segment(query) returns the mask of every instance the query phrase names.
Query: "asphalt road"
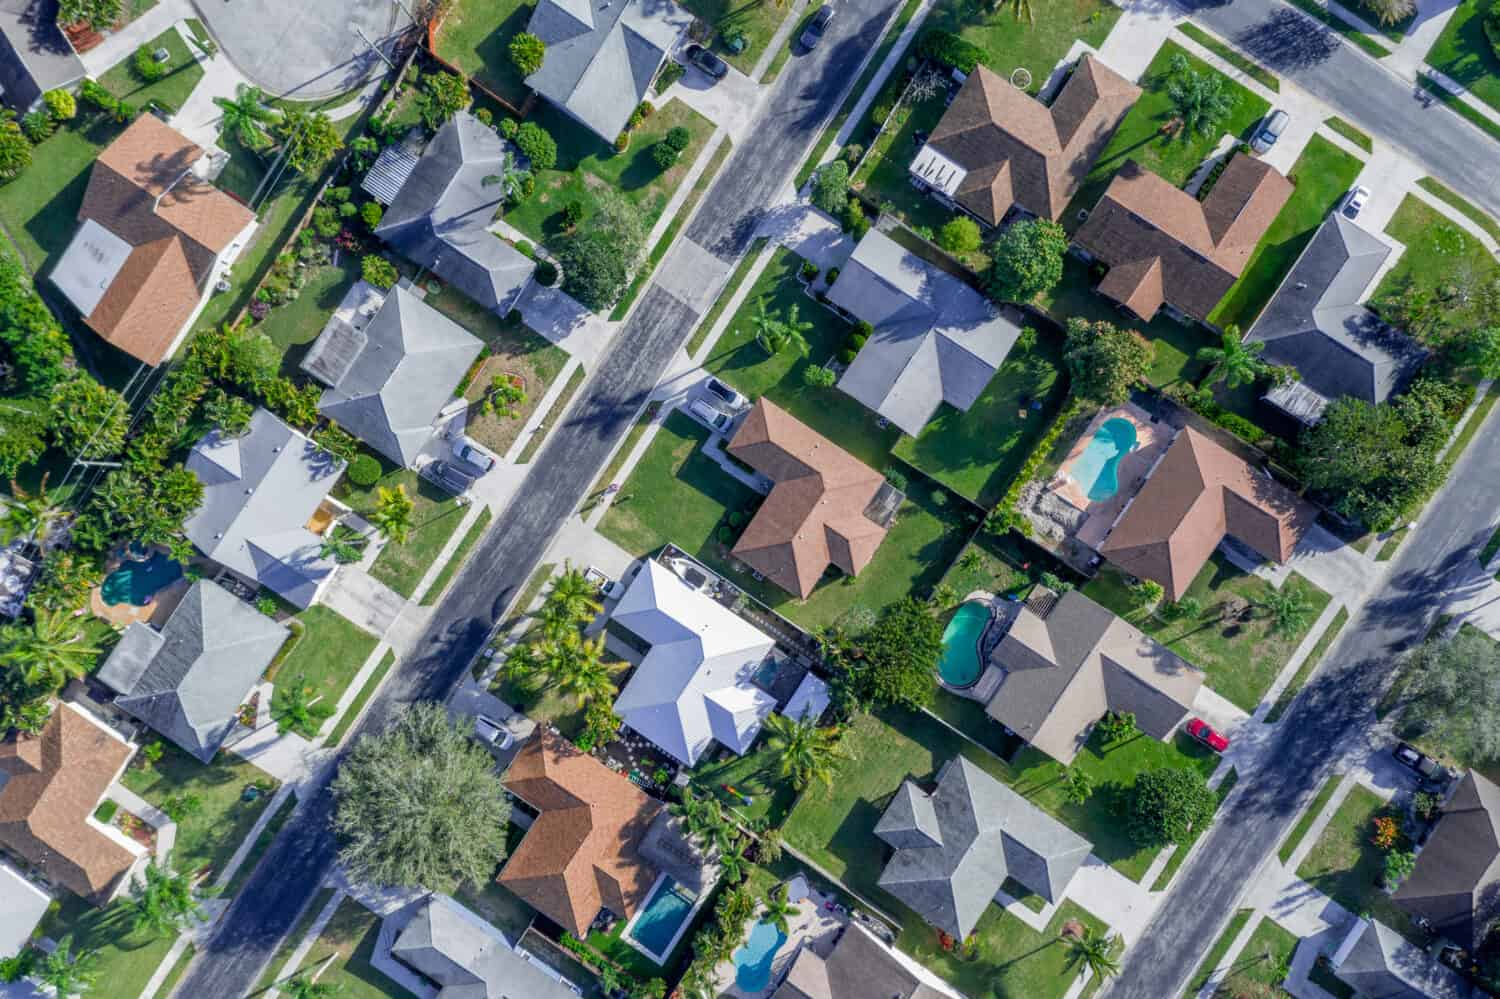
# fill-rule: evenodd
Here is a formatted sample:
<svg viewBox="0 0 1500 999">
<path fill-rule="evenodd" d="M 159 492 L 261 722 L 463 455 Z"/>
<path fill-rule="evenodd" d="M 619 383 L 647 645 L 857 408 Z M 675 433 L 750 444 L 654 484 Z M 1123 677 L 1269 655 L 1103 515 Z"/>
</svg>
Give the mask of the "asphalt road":
<svg viewBox="0 0 1500 999">
<path fill-rule="evenodd" d="M 1195 19 L 1337 110 L 1341 116 L 1392 144 L 1434 176 L 1495 216 L 1500 216 L 1500 143 L 1436 101 L 1426 108 L 1416 99 L 1415 88 L 1325 27 L 1278 0 L 1181 0 L 1180 5 Z"/>
<path fill-rule="evenodd" d="M 487 533 L 436 611 L 412 655 L 397 665 L 346 742 L 380 731 L 410 703 L 446 697 L 538 564 L 550 542 L 579 502 L 682 343 L 697 325 L 698 313 L 652 282 L 565 420 L 554 430 L 516 496 Z M 840 0 L 840 13 L 817 51 L 792 57 L 749 141 L 731 156 L 688 229 L 686 236 L 729 264 L 746 251 L 764 205 L 771 203 L 854 80 L 859 61 L 876 45 L 897 0 Z M 305 787 L 301 803 L 172 995 L 188 998 L 241 996 L 254 987 L 270 958 L 335 861 L 335 845 L 329 826 L 331 795 Z"/>
<path fill-rule="evenodd" d="M 1157 999 L 1177 995 L 1221 930 L 1258 868 L 1282 842 L 1293 820 L 1340 755 L 1359 745 L 1374 721 L 1372 712 L 1392 676 L 1393 659 L 1423 638 L 1445 600 L 1476 579 L 1472 568 L 1500 513 L 1500 436 L 1495 433 L 1500 418 L 1492 412 L 1457 464 L 1443 492 L 1430 505 L 1416 529 L 1398 551 L 1385 585 L 1346 626 L 1320 671 L 1279 724 L 1262 767 L 1243 777 L 1196 855 L 1183 868 L 1141 941 L 1127 951 L 1124 968 L 1107 993 L 1108 999 Z"/>
</svg>

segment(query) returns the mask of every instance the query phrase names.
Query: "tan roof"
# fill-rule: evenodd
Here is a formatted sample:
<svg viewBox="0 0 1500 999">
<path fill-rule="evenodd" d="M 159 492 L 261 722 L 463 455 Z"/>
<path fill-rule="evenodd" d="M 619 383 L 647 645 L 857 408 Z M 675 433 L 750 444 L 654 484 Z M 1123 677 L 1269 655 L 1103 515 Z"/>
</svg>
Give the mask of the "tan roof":
<svg viewBox="0 0 1500 999">
<path fill-rule="evenodd" d="M 496 880 L 549 918 L 582 939 L 602 907 L 628 920 L 644 900 L 658 873 L 638 852 L 643 837 L 663 805 L 558 735 L 543 733 L 524 746 L 505 776 L 505 787 L 540 813 Z"/>
<path fill-rule="evenodd" d="M 953 197 L 964 207 L 990 224 L 997 224 L 1014 203 L 1032 214 L 1054 220 L 1059 217 L 1142 90 L 1091 56 L 1085 55 L 1049 108 L 981 65 L 970 75 L 928 139 L 930 145 L 968 172 Z"/>
<path fill-rule="evenodd" d="M 151 114 L 142 114 L 100 154 L 91 173 L 79 215 L 80 220 L 93 220 L 134 248 L 86 322 L 107 341 L 147 363 L 157 365 L 196 306 L 216 258 L 255 218 L 249 208 L 190 173 L 205 151 Z"/>
<path fill-rule="evenodd" d="M 802 598 L 810 594 L 830 563 L 853 576 L 867 565 L 887 533 L 887 526 L 870 519 L 865 512 L 885 484 L 883 476 L 862 463 L 764 397 L 756 402 L 728 446 L 728 451 L 776 483 L 731 553 L 784 589 Z"/>
<path fill-rule="evenodd" d="M 1159 582 L 1171 600 L 1180 599 L 1224 536 L 1231 535 L 1267 559 L 1280 563 L 1289 558 L 1299 538 L 1315 519 L 1315 510 L 1282 485 L 1195 430 L 1187 428 L 1180 432 L 1098 551 L 1129 574 Z"/>
<path fill-rule="evenodd" d="M 0 772 L 9 778 L 0 789 L 0 843 L 39 869 L 46 877 L 85 898 L 103 896 L 134 863 L 133 853 L 85 822 L 133 753 L 133 747 L 101 728 L 72 706 L 59 703 L 40 734 L 0 743 Z"/>
<path fill-rule="evenodd" d="M 1111 268 L 1098 287 L 1098 291 L 1149 321 L 1164 302 L 1197 319 L 1205 319 L 1240 275 L 1254 249 L 1291 194 L 1292 183 L 1263 161 L 1242 154 L 1233 156 L 1216 185 L 1202 202 L 1132 161 L 1121 168 L 1075 237 L 1075 243 Z"/>
</svg>

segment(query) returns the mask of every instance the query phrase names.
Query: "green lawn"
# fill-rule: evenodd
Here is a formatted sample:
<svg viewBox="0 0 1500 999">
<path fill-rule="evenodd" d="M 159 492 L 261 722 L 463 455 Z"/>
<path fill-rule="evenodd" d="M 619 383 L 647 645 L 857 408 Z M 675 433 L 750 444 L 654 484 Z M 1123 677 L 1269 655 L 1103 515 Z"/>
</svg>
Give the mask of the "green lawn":
<svg viewBox="0 0 1500 999">
<path fill-rule="evenodd" d="M 1280 92 L 1279 78 L 1269 70 L 1247 57 L 1231 46 L 1219 41 L 1216 37 L 1189 21 L 1178 24 L 1178 30 L 1199 44 L 1252 78 L 1272 92 Z"/>
<path fill-rule="evenodd" d="M 1291 634 L 1274 634 L 1272 620 L 1257 610 L 1249 620 L 1226 620 L 1223 615 L 1230 605 L 1252 606 L 1272 590 L 1268 581 L 1243 572 L 1215 553 L 1190 586 L 1187 595 L 1201 602 L 1201 615 L 1168 622 L 1136 610 L 1121 574 L 1108 565 L 1083 588 L 1088 596 L 1123 617 L 1203 671 L 1209 687 L 1249 713 L 1254 711 L 1263 695 L 1329 601 L 1329 595 L 1294 573 L 1284 585 L 1302 594 L 1308 609 L 1304 625 Z"/>
<path fill-rule="evenodd" d="M 1283 690 L 1263 720 L 1268 724 L 1279 720 L 1308 678 L 1313 672 L 1348 620 L 1349 612 L 1347 607 L 1341 607 L 1304 661 L 1299 667 L 1291 680 Z"/>
<path fill-rule="evenodd" d="M 1425 61 L 1462 85 L 1493 108 L 1500 110 L 1500 62 L 1483 29 L 1483 16 L 1488 4 L 1482 0 L 1464 0 L 1457 8 L 1437 41 L 1426 55 Z"/>
<path fill-rule="evenodd" d="M 434 562 L 462 519 L 467 508 L 459 504 L 458 499 L 410 469 L 392 469 L 382 460 L 387 471 L 375 485 L 365 488 L 355 486 L 346 475 L 337 486 L 339 498 L 366 518 L 375 510 L 378 499 L 378 489 L 402 486 L 414 505 L 411 518 L 412 528 L 405 542 L 388 542 L 371 566 L 370 574 L 403 596 L 411 597 L 422 577 Z"/>
<path fill-rule="evenodd" d="M 335 707 L 347 686 L 379 642 L 376 638 L 325 606 L 316 605 L 296 615 L 306 628 L 304 634 L 277 669 L 273 713 L 284 698 L 283 691 L 294 685 L 313 688 L 308 699 L 319 698 L 317 706 Z M 316 738 L 317 730 L 315 726 L 311 731 L 304 729 L 297 730 L 307 738 Z"/>
<path fill-rule="evenodd" d="M 1120 15 L 1120 9 L 1105 0 L 1045 0 L 1031 3 L 1032 19 L 1017 18 L 1010 7 L 1002 5 L 978 6 L 958 0 L 941 0 L 928 16 L 924 26 L 955 32 L 985 52 L 984 65 L 1007 79 L 1016 68 L 1023 67 L 1029 71 L 1033 93 L 1045 82 L 1056 64 L 1066 55 L 1077 39 L 1096 49 L 1101 46 Z"/>
<path fill-rule="evenodd" d="M 1278 858 L 1284 865 L 1296 850 L 1309 829 L 1316 820 L 1341 782 L 1341 778 L 1335 775 L 1328 777 L 1300 816 L 1278 851 Z"/>
<path fill-rule="evenodd" d="M 1382 280 L 1371 300 L 1377 308 L 1382 300 L 1399 296 L 1408 290 L 1430 291 L 1443 303 L 1446 322 L 1455 329 L 1481 323 L 1483 310 L 1474 295 L 1463 301 L 1451 294 L 1455 275 L 1468 275 L 1473 287 L 1483 287 L 1500 278 L 1500 265 L 1476 238 L 1412 195 L 1407 195 L 1385 229 L 1386 233 L 1406 245 L 1407 249 Z"/>
<path fill-rule="evenodd" d="M 1500 243 L 1500 223 L 1474 204 L 1431 177 L 1423 177 L 1417 181 L 1418 186 L 1456 209 L 1482 228 L 1496 241 Z"/>
<path fill-rule="evenodd" d="M 514 35 L 525 30 L 535 6 L 526 0 L 461 0 L 452 5 L 436 35 L 434 49 L 437 56 L 456 67 L 498 96 L 517 107 L 524 101 L 529 91 L 509 55 L 508 46 Z"/>
<path fill-rule="evenodd" d="M 1332 131 L 1353 143 L 1366 152 L 1373 152 L 1373 141 L 1367 133 L 1345 120 L 1337 116 L 1332 116 L 1324 121 L 1324 125 Z"/>
<path fill-rule="evenodd" d="M 893 454 L 987 510 L 1000 498 L 1033 450 L 1036 442 L 1051 425 L 1067 393 L 1059 340 L 1047 332 L 1039 332 L 1035 346 L 1030 351 L 1015 347 L 978 400 L 967 412 L 943 404 L 917 438 L 902 436 Z M 1041 403 L 1039 410 L 1031 407 L 1033 400 Z"/>
<path fill-rule="evenodd" d="M 790 781 L 781 777 L 777 770 L 777 757 L 761 743 L 742 757 L 728 753 L 725 760 L 714 762 L 705 757 L 691 772 L 692 787 L 698 792 L 712 794 L 748 822 L 764 819 L 770 827 L 781 827 L 796 800 L 797 794 Z M 725 784 L 733 787 L 742 795 L 753 799 L 751 804 L 745 805 L 742 797 L 733 797 L 722 789 Z"/>
<path fill-rule="evenodd" d="M 130 790 L 164 811 L 178 813 L 176 841 L 171 857 L 177 870 L 195 873 L 208 872 L 215 876 L 223 869 L 271 799 L 279 782 L 239 757 L 226 752 L 219 753 L 212 764 L 206 766 L 173 744 L 163 740 L 164 754 L 149 770 L 135 764 L 126 770 L 121 782 Z M 253 802 L 242 801 L 243 792 L 253 784 L 262 790 Z"/>
<path fill-rule="evenodd" d="M 683 6 L 715 29 L 711 48 L 739 71 L 748 75 L 762 55 L 771 38 L 791 10 L 791 4 L 774 0 L 684 0 Z M 748 43 L 740 53 L 733 53 L 724 44 L 725 35 L 742 34 Z"/>
<path fill-rule="evenodd" d="M 176 934 L 153 935 L 146 931 L 132 928 L 134 916 L 127 900 L 120 899 L 102 909 L 66 892 L 57 907 L 48 911 L 38 928 L 40 933 L 55 940 L 71 932 L 73 951 L 91 950 L 96 952 L 96 970 L 101 984 L 107 983 L 106 988 L 94 994 L 117 996 L 139 996 L 173 945 Z"/>
<path fill-rule="evenodd" d="M 0 187 L 0 222 L 33 273 L 44 274 L 48 263 L 63 252 L 74 233 L 91 165 L 107 144 L 123 131 L 123 127 L 83 109 L 78 118 L 32 149 L 32 164 L 19 176 Z"/>
<path fill-rule="evenodd" d="M 1236 938 L 1253 914 L 1252 909 L 1239 909 L 1230 918 L 1224 930 L 1204 957 L 1183 995 L 1182 999 L 1194 999 L 1207 983 L 1209 977 L 1221 961 Z"/>
<path fill-rule="evenodd" d="M 317 983 L 329 985 L 340 999 L 410 999 L 410 993 L 370 966 L 382 919 L 350 897 L 346 897 L 340 904 L 304 959 L 299 970 L 308 972 L 332 958 L 319 975 Z"/>
<path fill-rule="evenodd" d="M 1210 322 L 1221 327 L 1234 324 L 1247 331 L 1271 298 L 1315 232 L 1341 197 L 1346 194 L 1363 167 L 1363 162 L 1322 137 L 1314 134 L 1293 166 L 1289 175 L 1295 185 L 1293 193 L 1262 237 L 1240 277 L 1208 317 Z"/>
<path fill-rule="evenodd" d="M 750 269 L 763 251 L 767 241 L 767 237 L 757 237 L 739 262 L 722 291 L 685 345 L 684 350 L 690 356 L 696 356 L 703 343 L 733 296 L 743 282 Z"/>
<path fill-rule="evenodd" d="M 395 664 L 395 652 L 388 651 L 324 741 L 326 746 L 335 746 L 339 745 L 348 729 L 353 725 L 362 709 L 378 689 L 382 681 Z"/>
<path fill-rule="evenodd" d="M 281 829 L 290 818 L 297 805 L 297 799 L 293 793 L 285 798 L 257 836 L 254 843 L 225 890 L 225 896 L 234 897 L 249 878 Z"/>
<path fill-rule="evenodd" d="M 1256 927 L 1244 947 L 1231 963 L 1222 985 L 1234 995 L 1255 994 L 1252 990 L 1257 986 L 1276 989 L 1285 978 L 1284 970 L 1288 970 L 1298 942 L 1297 937 L 1266 916 Z"/>
<path fill-rule="evenodd" d="M 151 52 L 164 47 L 171 55 L 163 65 L 165 72 L 162 78 L 153 83 L 143 83 L 133 69 L 133 54 L 104 73 L 99 82 L 115 96 L 132 104 L 142 111 L 154 100 L 175 112 L 181 109 L 204 74 L 204 70 L 194 59 L 187 44 L 174 27 L 144 44 Z"/>
<path fill-rule="evenodd" d="M 470 551 L 482 536 L 492 517 L 492 511 L 486 506 L 475 519 L 444 566 L 422 597 L 420 603 L 425 606 L 435 604 L 467 558 Z"/>
<path fill-rule="evenodd" d="M 1419 945 L 1424 942 L 1423 935 L 1404 912 L 1394 904 L 1381 888 L 1385 854 L 1371 843 L 1372 821 L 1386 810 L 1388 804 L 1372 791 L 1362 786 L 1354 786 L 1336 811 L 1315 845 L 1298 867 L 1297 875 L 1351 912 L 1366 913 Z"/>
<path fill-rule="evenodd" d="M 334 310 L 347 292 L 361 277 L 360 257 L 349 253 L 341 253 L 339 263 L 328 263 L 308 268 L 306 281 L 295 300 L 271 310 L 259 327 L 284 353 L 283 373 L 291 374 L 304 357 L 306 350 L 318 336 Z"/>
</svg>

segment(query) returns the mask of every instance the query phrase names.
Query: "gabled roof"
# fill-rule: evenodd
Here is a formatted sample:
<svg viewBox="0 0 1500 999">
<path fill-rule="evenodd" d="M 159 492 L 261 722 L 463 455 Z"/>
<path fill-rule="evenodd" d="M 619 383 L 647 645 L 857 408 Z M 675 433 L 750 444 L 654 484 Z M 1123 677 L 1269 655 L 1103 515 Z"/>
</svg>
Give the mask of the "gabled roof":
<svg viewBox="0 0 1500 999">
<path fill-rule="evenodd" d="M 1224 536 L 1231 535 L 1270 561 L 1285 563 L 1303 533 L 1316 519 L 1316 510 L 1278 482 L 1190 427 L 1180 432 L 1099 548 L 1099 552 L 1126 572 L 1161 583 L 1169 600 L 1179 600 Z"/>
<path fill-rule="evenodd" d="M 454 388 L 483 348 L 483 342 L 399 285 L 390 290 L 376 315 L 360 330 L 335 317 L 324 329 L 300 366 L 330 386 L 320 398 L 319 411 L 400 466 L 411 466 L 433 434 L 436 415 L 453 397 Z"/>
<path fill-rule="evenodd" d="M 851 921 L 846 925 L 826 959 L 807 945 L 798 951 L 781 984 L 770 999 L 941 999 L 957 995 L 929 973 L 930 983 L 917 976 L 919 967 L 905 961 L 858 923 Z"/>
<path fill-rule="evenodd" d="M 1057 220 L 1142 90 L 1089 54 L 1083 56 L 1049 108 L 981 65 L 970 74 L 911 166 L 911 172 L 992 226 L 998 224 L 1014 204 L 1041 218 Z M 928 156 L 929 150 L 938 152 L 941 158 Z"/>
<path fill-rule="evenodd" d="M 1020 329 L 971 286 L 902 248 L 885 233 L 872 229 L 862 238 L 828 293 L 829 300 L 875 328 L 837 384 L 839 388 L 913 436 L 918 435 L 942 402 L 966 412 L 978 399 L 1018 338 Z"/>
<path fill-rule="evenodd" d="M 0 958 L 13 957 L 29 944 L 34 931 L 44 916 L 52 901 L 52 897 L 0 857 L 0 898 L 5 899 L 5 905 L 0 907 Z"/>
<path fill-rule="evenodd" d="M 1421 919 L 1471 953 L 1477 953 L 1496 917 L 1500 915 L 1500 788 L 1473 770 L 1468 772 L 1444 807 L 1437 825 L 1417 857 L 1416 866 L 1392 897 L 1399 907 Z"/>
<path fill-rule="evenodd" d="M 726 450 L 776 483 L 732 550 L 732 554 L 782 588 L 802 598 L 810 594 L 830 563 L 853 576 L 867 565 L 885 537 L 895 506 L 883 477 L 767 399 L 760 398 L 742 423 Z"/>
<path fill-rule="evenodd" d="M 143 113 L 97 157 L 78 213 L 82 226 L 52 273 L 52 280 L 79 309 L 88 325 L 110 343 L 148 364 L 158 365 L 197 306 L 217 258 L 254 220 L 254 215 L 246 206 L 197 177 L 192 168 L 204 157 L 204 150 L 153 115 Z"/>
<path fill-rule="evenodd" d="M 509 309 L 530 280 L 536 264 L 487 228 L 504 201 L 501 186 L 485 184 L 484 179 L 495 174 L 508 147 L 496 133 L 467 112 L 458 112 L 431 139 L 374 232 L 408 259 L 430 270 L 486 308 L 502 312 Z"/>
<path fill-rule="evenodd" d="M 88 822 L 103 796 L 132 756 L 135 748 L 72 705 L 58 702 L 43 730 L 35 736 L 15 737 L 0 745 L 0 844 L 26 860 L 48 878 L 85 899 L 105 897 L 136 860 L 131 851 Z"/>
<path fill-rule="evenodd" d="M 160 632 L 145 623 L 131 623 L 98 673 L 98 678 L 118 693 L 115 704 L 208 764 L 236 723 L 236 711 L 289 635 L 289 631 L 211 581 L 199 580 L 188 589 Z"/>
<path fill-rule="evenodd" d="M 727 608 L 687 584 L 660 563 L 646 559 L 611 616 L 611 624 L 625 629 L 651 646 L 613 706 L 623 722 L 687 766 L 692 766 L 715 740 L 740 755 L 749 750 L 767 715 L 775 708 L 776 699 L 753 684 L 753 675 L 772 649 L 774 641 Z"/>
<path fill-rule="evenodd" d="M 392 955 L 437 985 L 437 999 L 573 999 L 576 993 L 547 975 L 523 955 L 514 950 L 500 931 L 447 895 L 432 894 L 419 904 L 415 914 L 399 911 L 386 919 L 408 918 L 391 945 Z"/>
<path fill-rule="evenodd" d="M 1110 268 L 1098 287 L 1099 292 L 1149 321 L 1164 303 L 1198 320 L 1204 320 L 1240 275 L 1257 244 L 1292 193 L 1292 183 L 1264 162 L 1248 155 L 1233 155 L 1215 186 L 1202 202 L 1130 160 L 1122 167 L 1073 239 L 1077 245 Z"/>
<path fill-rule="evenodd" d="M 542 67 L 526 79 L 527 85 L 583 123 L 607 142 L 613 143 L 647 93 L 655 74 L 693 18 L 690 12 L 670 0 L 618 0 L 608 3 L 591 3 L 587 0 L 539 0 L 526 29 L 544 42 L 546 49 Z"/>
<path fill-rule="evenodd" d="M 991 653 L 990 662 L 1002 669 L 1002 679 L 986 709 L 989 715 L 1042 751 L 1065 764 L 1072 761 L 1083 744 L 1087 729 L 1108 711 L 1132 712 L 1142 732 L 1159 739 L 1167 739 L 1190 710 L 1205 677 L 1198 669 L 1075 589 L 1058 596 L 1041 586 L 1021 608 L 1009 630 Z"/>
<path fill-rule="evenodd" d="M 1467 999 L 1477 993 L 1457 974 L 1383 924 L 1361 918 L 1356 921 L 1349 935 L 1335 954 L 1336 976 L 1368 999 Z"/>
<path fill-rule="evenodd" d="M 184 525 L 184 533 L 207 556 L 246 577 L 254 579 L 301 607 L 309 606 L 322 582 L 334 571 L 334 563 L 320 554 L 321 542 L 306 526 L 346 465 L 263 408 L 255 410 L 248 431 L 239 437 L 227 437 L 214 430 L 196 444 L 184 463 L 204 484 L 204 501 Z"/>
<path fill-rule="evenodd" d="M 937 928 L 959 939 L 967 937 L 1008 876 L 1049 901 L 1057 901 L 1091 850 L 1091 844 L 960 755 L 944 765 L 933 794 L 903 789 L 891 807 L 906 811 L 914 793 L 929 798 L 942 836 L 939 844 L 897 846 L 912 842 L 903 817 L 888 825 L 884 815 L 875 835 L 896 834 L 896 850 L 877 883 Z"/>
<path fill-rule="evenodd" d="M 602 907 L 627 920 L 641 906 L 658 873 L 640 854 L 640 845 L 663 806 L 623 777 L 557 735 L 543 731 L 518 753 L 504 779 L 505 786 L 540 814 L 506 864 L 497 880 L 528 904 L 582 939 Z"/>
<path fill-rule="evenodd" d="M 1409 337 L 1389 326 L 1361 303 L 1392 248 L 1336 211 L 1323 222 L 1245 339 L 1266 344 L 1261 357 L 1269 363 L 1296 367 L 1301 382 L 1329 401 L 1348 395 L 1376 404 L 1404 388 L 1428 353 Z"/>
<path fill-rule="evenodd" d="M 7 102 L 24 112 L 48 90 L 69 87 L 83 78 L 85 68 L 56 24 L 59 6 L 57 0 L 0 0 L 0 82 Z"/>
</svg>

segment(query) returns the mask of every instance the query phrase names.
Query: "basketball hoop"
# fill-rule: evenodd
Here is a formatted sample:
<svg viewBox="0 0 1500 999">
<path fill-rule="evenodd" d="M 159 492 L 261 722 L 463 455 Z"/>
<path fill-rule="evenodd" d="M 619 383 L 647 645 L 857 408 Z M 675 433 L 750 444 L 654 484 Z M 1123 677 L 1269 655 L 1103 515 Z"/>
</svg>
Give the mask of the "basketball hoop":
<svg viewBox="0 0 1500 999">
<path fill-rule="evenodd" d="M 1010 76 L 1010 82 L 1016 88 L 1023 91 L 1030 88 L 1032 81 L 1032 77 L 1030 71 L 1024 67 L 1017 67 Z"/>
</svg>

